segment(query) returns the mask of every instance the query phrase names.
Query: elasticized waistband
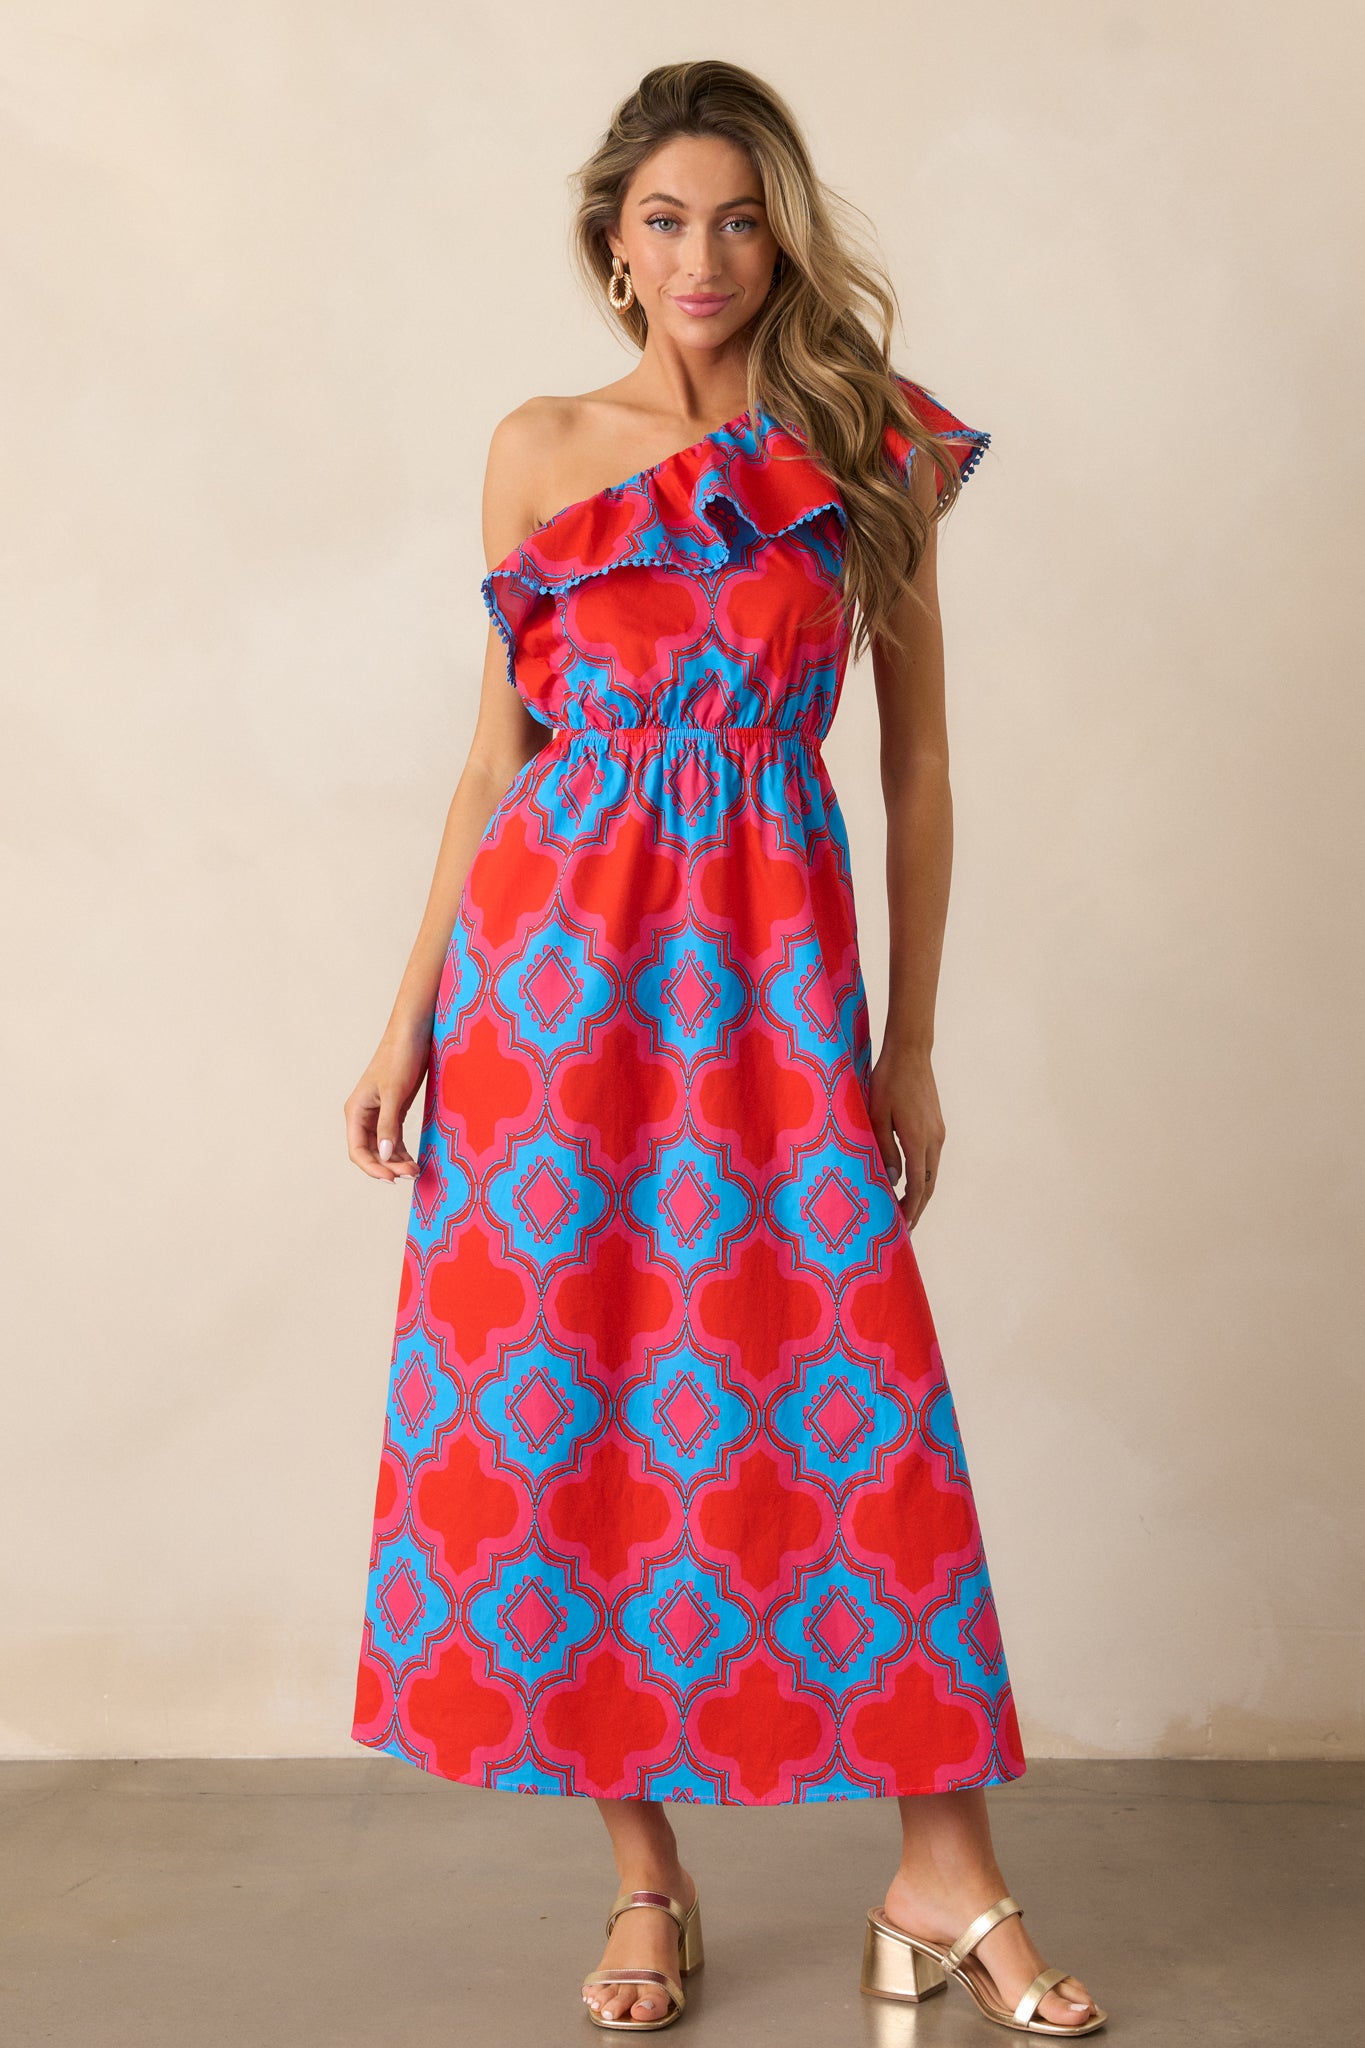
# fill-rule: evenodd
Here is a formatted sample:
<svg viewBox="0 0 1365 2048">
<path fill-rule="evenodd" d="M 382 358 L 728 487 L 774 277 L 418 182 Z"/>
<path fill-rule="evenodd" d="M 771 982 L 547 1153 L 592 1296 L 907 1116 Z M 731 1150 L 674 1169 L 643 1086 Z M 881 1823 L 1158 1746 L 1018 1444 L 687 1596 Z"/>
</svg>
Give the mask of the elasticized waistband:
<svg viewBox="0 0 1365 2048">
<path fill-rule="evenodd" d="M 634 744 L 665 744 L 669 742 L 706 743 L 723 748 L 796 748 L 819 754 L 821 736 L 798 729 L 784 729 L 765 723 L 716 727 L 662 721 L 643 721 L 637 724 L 606 728 L 555 723 L 551 729 L 554 738 L 625 749 Z"/>
</svg>

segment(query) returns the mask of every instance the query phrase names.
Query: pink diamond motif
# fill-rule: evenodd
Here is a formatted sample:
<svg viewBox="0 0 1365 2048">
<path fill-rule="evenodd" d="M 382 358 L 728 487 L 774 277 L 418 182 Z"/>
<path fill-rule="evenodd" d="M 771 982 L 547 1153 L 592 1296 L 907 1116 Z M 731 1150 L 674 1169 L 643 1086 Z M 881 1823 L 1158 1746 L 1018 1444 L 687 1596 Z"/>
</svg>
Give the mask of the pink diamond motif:
<svg viewBox="0 0 1365 2048">
<path fill-rule="evenodd" d="M 543 1450 L 564 1425 L 572 1412 L 571 1405 L 549 1379 L 544 1370 L 538 1368 L 522 1380 L 516 1392 L 508 1401 L 507 1408 L 523 1437 L 537 1450 Z"/>
<path fill-rule="evenodd" d="M 696 745 L 684 749 L 669 778 L 669 785 L 675 801 L 685 817 L 690 821 L 707 806 L 714 790 L 716 779 L 710 764 L 702 759 Z"/>
<path fill-rule="evenodd" d="M 718 1632 L 718 1620 L 699 1600 L 688 1585 L 680 1585 L 651 1614 L 652 1624 L 667 1645 L 675 1660 L 685 1665 L 692 1662 L 701 1650 Z"/>
<path fill-rule="evenodd" d="M 540 1657 L 548 1645 L 566 1624 L 565 1612 L 545 1589 L 528 1580 L 498 1611 L 499 1624 L 514 1640 L 525 1658 L 534 1662 Z"/>
<path fill-rule="evenodd" d="M 686 1456 L 692 1456 L 703 1438 L 711 1432 L 718 1420 L 718 1411 L 709 1400 L 693 1375 L 684 1373 L 675 1380 L 656 1408 L 657 1419 L 676 1449 Z"/>
<path fill-rule="evenodd" d="M 707 975 L 692 952 L 688 952 L 679 964 L 664 980 L 661 992 L 689 1035 L 694 1034 L 702 1020 L 718 1003 L 720 994 L 719 983 L 712 977 Z"/>
<path fill-rule="evenodd" d="M 1003 1647 L 997 1612 L 990 1591 L 986 1589 L 982 1591 L 970 1614 L 961 1626 L 961 1636 L 970 1645 L 978 1660 L 988 1672 L 994 1672 L 1000 1661 Z"/>
<path fill-rule="evenodd" d="M 447 1189 L 446 1177 L 440 1161 L 438 1152 L 434 1146 L 428 1150 L 426 1159 L 413 1185 L 413 1200 L 419 1218 L 424 1228 L 428 1226 L 444 1201 Z"/>
<path fill-rule="evenodd" d="M 839 1170 L 828 1166 L 800 1203 L 801 1211 L 829 1250 L 841 1250 L 869 1213 L 866 1201 L 859 1198 L 851 1185 Z"/>
<path fill-rule="evenodd" d="M 834 1036 L 838 1027 L 837 1009 L 823 965 L 817 962 L 799 981 L 795 990 L 795 1002 L 805 1020 L 820 1038 L 828 1040 Z"/>
<path fill-rule="evenodd" d="M 401 1642 L 405 1640 L 423 1610 L 424 1598 L 409 1561 L 402 1558 L 378 1591 L 377 1602 L 395 1639 Z"/>
<path fill-rule="evenodd" d="M 595 754 L 590 749 L 560 784 L 560 792 L 568 808 L 575 817 L 579 817 L 596 792 L 601 778 L 601 771 Z"/>
<path fill-rule="evenodd" d="M 414 1434 L 434 1403 L 434 1393 L 420 1357 L 414 1353 L 397 1381 L 395 1390 L 398 1405 L 409 1432 Z"/>
<path fill-rule="evenodd" d="M 582 995 L 582 979 L 573 973 L 561 949 L 555 946 L 543 953 L 532 970 L 519 981 L 520 993 L 531 1007 L 543 1028 L 547 1028 L 560 1020 Z"/>
<path fill-rule="evenodd" d="M 543 1242 L 559 1228 L 565 1218 L 576 1209 L 578 1199 L 551 1161 L 539 1159 L 519 1184 L 515 1193 L 517 1207 L 539 1240 Z"/>
<path fill-rule="evenodd" d="M 720 677 L 709 671 L 703 682 L 687 703 L 688 723 L 721 729 L 733 718 L 733 709 L 728 692 Z"/>
<path fill-rule="evenodd" d="M 678 1169 L 661 1196 L 660 1205 L 682 1243 L 690 1248 L 704 1228 L 719 1211 L 719 1201 L 710 1188 L 704 1183 L 692 1162 L 686 1160 Z"/>
<path fill-rule="evenodd" d="M 842 1589 L 835 1587 L 827 1592 L 805 1624 L 804 1633 L 834 1670 L 843 1670 L 852 1662 L 873 1632 L 870 1621 Z"/>
<path fill-rule="evenodd" d="M 831 1456 L 841 1460 L 847 1457 L 857 1442 L 869 1429 L 874 1418 L 872 1409 L 861 1401 L 845 1380 L 837 1379 L 830 1382 L 823 1392 L 806 1412 L 806 1421 L 824 1443 Z"/>
</svg>

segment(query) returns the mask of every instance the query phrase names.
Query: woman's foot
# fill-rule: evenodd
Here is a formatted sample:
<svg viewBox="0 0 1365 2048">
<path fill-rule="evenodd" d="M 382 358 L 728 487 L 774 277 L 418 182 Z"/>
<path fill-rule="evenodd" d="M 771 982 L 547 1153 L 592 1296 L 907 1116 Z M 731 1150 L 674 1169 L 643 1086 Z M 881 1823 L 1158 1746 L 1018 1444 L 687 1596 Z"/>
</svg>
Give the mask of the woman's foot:
<svg viewBox="0 0 1365 2048">
<path fill-rule="evenodd" d="M 899 1797 L 903 1834 L 901 1865 L 888 1890 L 884 1909 L 890 1922 L 910 1933 L 945 1946 L 956 1940 L 976 1917 L 1009 1892 L 994 1853 L 985 1790 L 977 1787 Z M 1047 1966 L 1017 1913 L 995 1924 L 973 1948 L 966 1968 L 975 1963 L 991 1982 L 998 2002 L 1011 2013 L 1035 1977 Z M 1035 2016 L 1057 2027 L 1079 2028 L 1097 2016 L 1099 2009 L 1079 1979 L 1067 1976 L 1042 1997 Z"/>
<path fill-rule="evenodd" d="M 637 1907 L 621 1914 L 607 1940 L 599 1971 L 610 1971 L 613 1967 L 656 1970 L 678 1980 L 679 1958 L 679 1929 L 673 1917 L 663 1908 Z M 626 1982 L 584 1984 L 582 1998 L 604 2019 L 658 2020 L 665 2017 L 672 2001 L 665 1987 Z M 623 1873 L 619 1891 L 652 1891 L 674 1898 L 686 1913 L 696 1898 L 696 1886 L 679 1863 Z"/>
<path fill-rule="evenodd" d="M 975 1917 L 1009 1891 L 997 1864 L 990 1863 L 971 1876 L 961 1871 L 950 1876 L 922 1868 L 899 1871 L 889 1887 L 883 1906 L 888 1919 L 905 1931 L 945 1946 L 958 1938 Z M 982 1937 L 971 1953 L 993 1980 L 997 2001 L 1011 2012 L 1032 1981 L 1047 1965 L 1017 1913 L 999 1922 Z M 1078 2027 L 1093 2019 L 1099 2009 L 1078 1978 L 1067 1976 L 1043 1996 L 1035 2016 L 1057 2026 Z"/>
</svg>

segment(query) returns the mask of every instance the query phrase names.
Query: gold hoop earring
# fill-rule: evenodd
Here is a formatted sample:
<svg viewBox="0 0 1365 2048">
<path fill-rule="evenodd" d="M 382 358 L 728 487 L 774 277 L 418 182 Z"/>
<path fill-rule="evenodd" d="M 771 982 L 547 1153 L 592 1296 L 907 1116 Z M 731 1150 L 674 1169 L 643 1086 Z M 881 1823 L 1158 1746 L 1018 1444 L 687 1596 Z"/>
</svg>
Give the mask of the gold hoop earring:
<svg viewBox="0 0 1365 2048">
<path fill-rule="evenodd" d="M 612 255 L 613 274 L 608 283 L 608 294 L 611 305 L 617 312 L 623 312 L 631 306 L 635 297 L 633 283 L 619 256 Z M 619 291 L 624 279 L 624 292 Z"/>
</svg>

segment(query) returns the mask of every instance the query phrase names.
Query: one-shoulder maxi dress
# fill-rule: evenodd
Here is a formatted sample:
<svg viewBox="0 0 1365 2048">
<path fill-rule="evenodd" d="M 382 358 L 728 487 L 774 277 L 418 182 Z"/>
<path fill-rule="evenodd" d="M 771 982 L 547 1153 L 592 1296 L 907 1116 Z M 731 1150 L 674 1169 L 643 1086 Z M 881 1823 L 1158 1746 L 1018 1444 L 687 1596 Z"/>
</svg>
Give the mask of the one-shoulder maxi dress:
<svg viewBox="0 0 1365 2048">
<path fill-rule="evenodd" d="M 832 478 L 793 429 L 747 412 L 659 463 L 554 514 L 481 582 L 506 649 L 508 680 L 550 733 L 498 802 L 469 866 L 438 990 L 389 1379 L 352 1738 L 452 1781 L 529 1792 L 765 1806 L 1002 1784 L 1025 1771 L 1016 1712 L 957 1416 L 910 1236 L 869 1122 L 870 1043 L 845 823 L 820 750 L 840 697 L 851 637 L 839 591 L 846 513 Z M 917 382 L 897 379 L 913 409 L 971 475 L 988 443 Z M 887 462 L 908 488 L 913 446 L 888 426 Z"/>
</svg>

